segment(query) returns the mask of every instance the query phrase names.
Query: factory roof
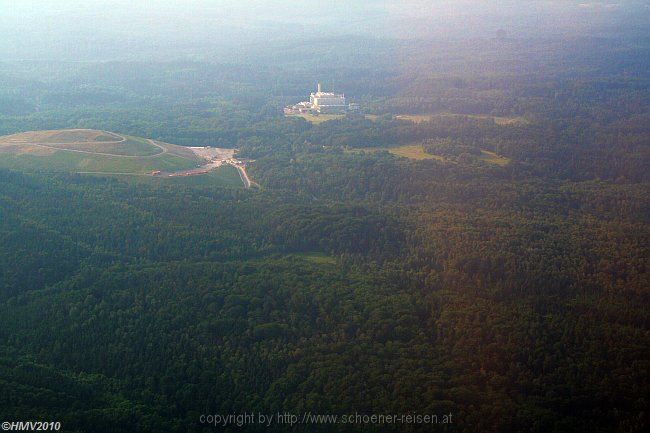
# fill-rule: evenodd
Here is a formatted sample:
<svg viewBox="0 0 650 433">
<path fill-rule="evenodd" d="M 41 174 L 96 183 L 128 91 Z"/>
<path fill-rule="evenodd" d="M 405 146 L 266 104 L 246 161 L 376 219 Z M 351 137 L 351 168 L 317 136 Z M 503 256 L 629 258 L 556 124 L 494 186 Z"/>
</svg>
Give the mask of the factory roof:
<svg viewBox="0 0 650 433">
<path fill-rule="evenodd" d="M 343 94 L 339 94 L 331 92 L 316 92 L 311 94 L 318 97 L 333 97 L 344 96 Z"/>
</svg>

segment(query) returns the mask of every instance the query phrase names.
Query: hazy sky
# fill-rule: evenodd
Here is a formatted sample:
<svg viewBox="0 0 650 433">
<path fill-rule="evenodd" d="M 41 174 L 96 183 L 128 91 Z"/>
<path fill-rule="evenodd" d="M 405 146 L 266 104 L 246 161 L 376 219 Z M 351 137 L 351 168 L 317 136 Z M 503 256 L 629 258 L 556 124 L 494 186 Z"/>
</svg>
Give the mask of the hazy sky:
<svg viewBox="0 0 650 433">
<path fill-rule="evenodd" d="M 592 33 L 633 29 L 650 19 L 650 1 L 622 0 L 618 1 L 562 0 L 343 0 L 163 0 L 157 1 L 123 0 L 0 0 L 0 57 L 7 59 L 39 58 L 95 59 L 135 56 L 156 56 L 162 53 L 195 56 L 210 50 L 226 52 L 250 45 L 324 37 L 352 35 L 380 38 L 424 38 L 493 37 L 497 29 L 503 28 L 513 37 Z"/>
</svg>

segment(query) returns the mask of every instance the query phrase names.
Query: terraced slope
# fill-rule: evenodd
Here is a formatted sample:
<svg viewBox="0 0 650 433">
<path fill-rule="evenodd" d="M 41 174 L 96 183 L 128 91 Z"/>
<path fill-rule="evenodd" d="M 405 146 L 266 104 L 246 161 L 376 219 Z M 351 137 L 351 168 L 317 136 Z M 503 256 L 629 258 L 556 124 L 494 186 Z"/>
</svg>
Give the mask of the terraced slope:
<svg viewBox="0 0 650 433">
<path fill-rule="evenodd" d="M 130 174 L 148 174 L 155 171 L 173 172 L 192 169 L 204 161 L 190 149 L 183 147 L 142 138 L 134 137 L 104 131 L 75 129 L 70 130 L 34 131 L 0 137 L 0 167 L 10 168 L 27 171 L 62 171 L 83 173 Z"/>
</svg>

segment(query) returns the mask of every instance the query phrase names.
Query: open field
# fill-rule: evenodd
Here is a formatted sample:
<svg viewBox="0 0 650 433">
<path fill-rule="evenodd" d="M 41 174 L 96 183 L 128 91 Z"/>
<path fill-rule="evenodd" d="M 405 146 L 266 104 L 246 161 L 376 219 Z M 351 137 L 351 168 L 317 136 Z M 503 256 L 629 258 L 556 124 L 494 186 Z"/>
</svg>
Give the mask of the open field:
<svg viewBox="0 0 650 433">
<path fill-rule="evenodd" d="M 354 149 L 349 149 L 348 152 L 353 153 L 357 153 L 361 151 L 368 152 L 387 151 L 395 156 L 407 158 L 414 160 L 421 160 L 434 159 L 443 162 L 453 162 L 441 155 L 430 154 L 425 152 L 421 144 L 410 144 L 408 145 L 404 145 L 392 147 L 374 147 Z M 481 156 L 478 158 L 487 163 L 502 166 L 509 164 L 511 160 L 508 158 L 498 155 L 493 152 L 485 150 L 481 150 Z"/>
<path fill-rule="evenodd" d="M 61 130 L 57 131 L 35 131 L 0 137 L 0 167 L 29 171 L 61 171 L 95 175 L 114 175 L 126 177 L 150 175 L 155 172 L 160 172 L 159 176 L 151 177 L 157 180 L 164 179 L 170 183 L 189 184 L 218 184 L 228 186 L 241 186 L 242 182 L 238 170 L 234 167 L 221 167 L 222 161 L 233 157 L 235 149 L 199 148 L 189 148 L 142 138 L 127 136 L 109 132 L 92 130 Z M 174 178 L 168 176 L 180 175 Z"/>
<path fill-rule="evenodd" d="M 410 144 L 408 145 L 404 145 L 392 147 L 370 147 L 354 149 L 349 149 L 348 152 L 353 153 L 357 153 L 361 151 L 366 152 L 370 152 L 387 151 L 392 154 L 399 157 L 403 157 L 415 160 L 435 159 L 441 161 L 445 160 L 442 156 L 434 155 L 426 153 L 421 145 L 415 144 Z"/>
<path fill-rule="evenodd" d="M 426 122 L 432 120 L 433 118 L 446 117 L 465 117 L 477 119 L 492 119 L 497 125 L 519 125 L 528 123 L 528 120 L 522 117 L 504 117 L 484 115 L 471 115 L 447 113 L 437 113 L 433 114 L 417 114 L 413 115 L 407 114 L 396 115 L 395 119 L 408 120 L 417 123 Z"/>
<path fill-rule="evenodd" d="M 443 160 L 445 159 L 439 156 L 426 153 L 421 145 L 401 145 L 403 146 L 393 147 L 388 149 L 389 152 L 397 156 L 404 157 L 411 159 L 417 160 L 432 159 Z"/>
</svg>

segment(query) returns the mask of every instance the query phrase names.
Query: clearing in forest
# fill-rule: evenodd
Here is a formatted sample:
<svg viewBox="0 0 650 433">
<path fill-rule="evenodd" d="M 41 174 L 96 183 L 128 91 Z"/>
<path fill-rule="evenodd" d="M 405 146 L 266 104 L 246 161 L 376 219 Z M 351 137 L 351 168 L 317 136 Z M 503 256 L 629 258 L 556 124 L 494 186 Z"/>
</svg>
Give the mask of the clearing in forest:
<svg viewBox="0 0 650 433">
<path fill-rule="evenodd" d="M 221 184 L 232 186 L 233 170 L 221 165 L 229 161 L 234 161 L 234 149 L 194 148 L 179 146 L 150 139 L 136 137 L 104 131 L 87 129 L 70 129 L 68 130 L 32 131 L 0 137 L 0 167 L 28 171 L 59 171 L 97 175 L 136 176 L 151 176 L 159 178 L 199 176 L 209 174 L 204 180 L 212 184 Z M 224 171 L 223 175 L 217 175 L 212 171 Z"/>
</svg>

